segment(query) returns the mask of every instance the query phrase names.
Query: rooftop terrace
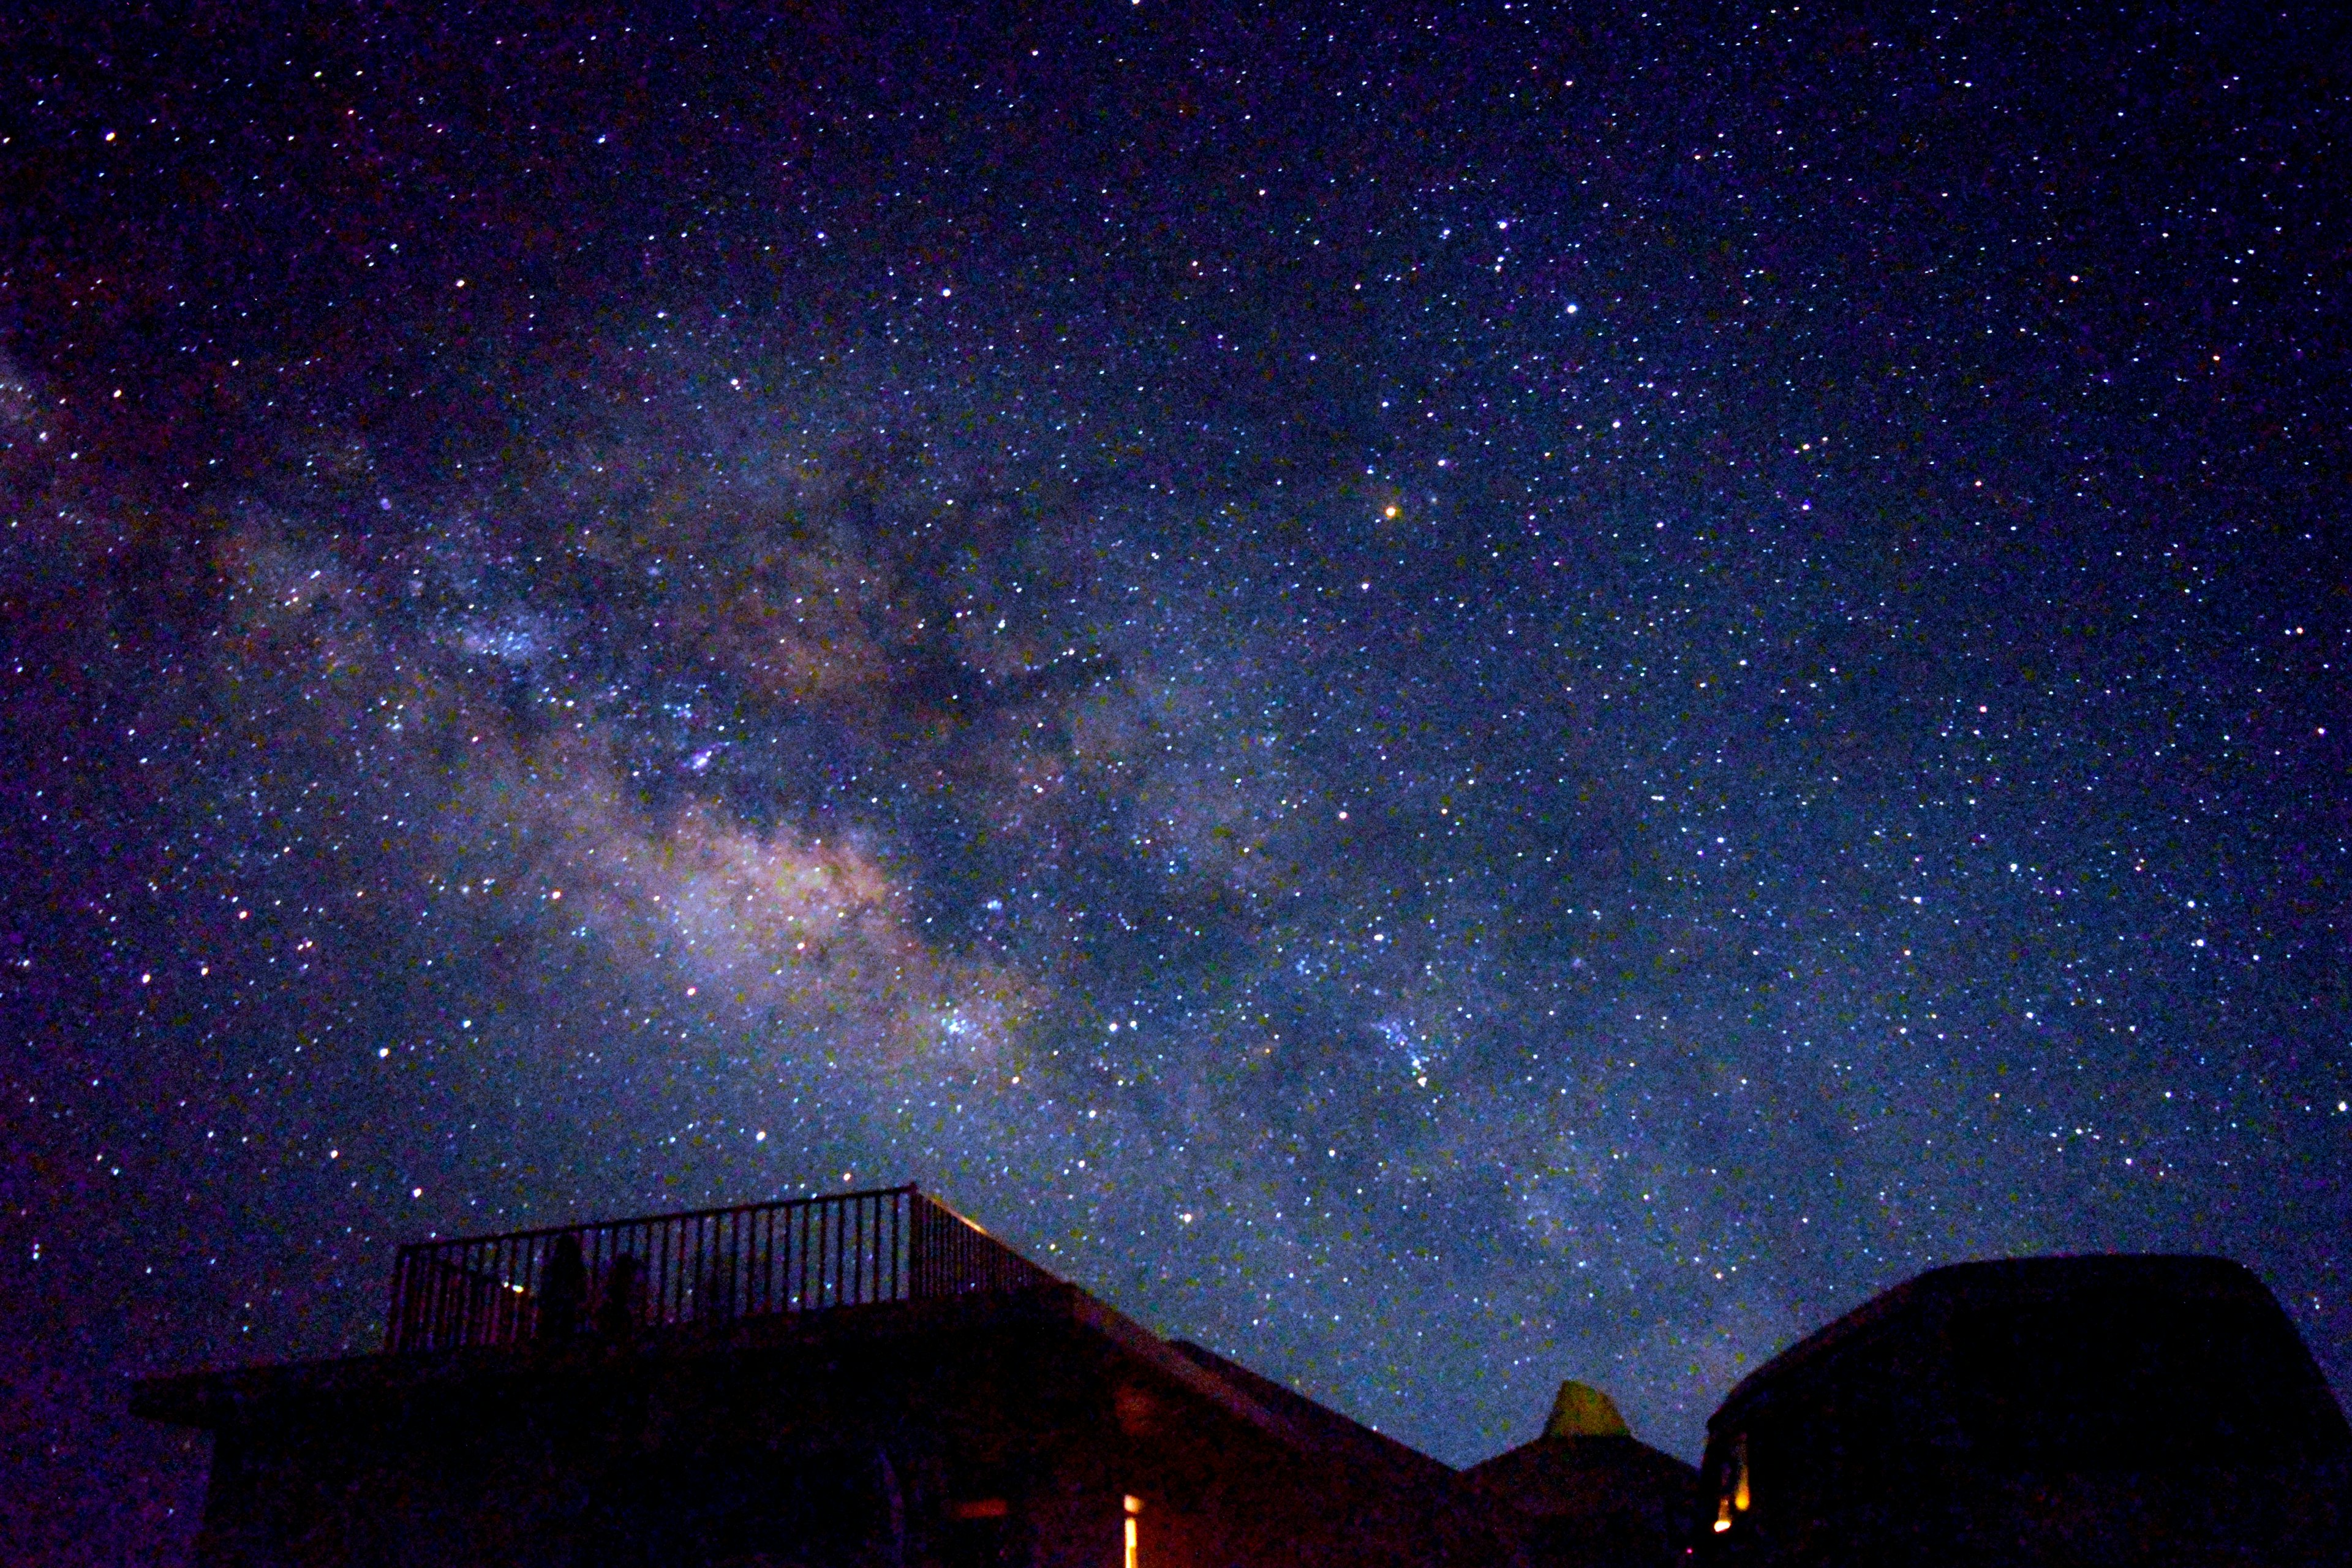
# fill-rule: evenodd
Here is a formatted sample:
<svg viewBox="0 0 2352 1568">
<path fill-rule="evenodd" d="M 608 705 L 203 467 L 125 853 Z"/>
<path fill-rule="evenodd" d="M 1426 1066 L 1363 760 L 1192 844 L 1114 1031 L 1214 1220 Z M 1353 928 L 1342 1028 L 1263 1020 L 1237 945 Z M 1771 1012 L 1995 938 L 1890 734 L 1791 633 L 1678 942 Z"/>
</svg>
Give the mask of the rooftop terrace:
<svg viewBox="0 0 2352 1568">
<path fill-rule="evenodd" d="M 744 1319 L 1024 1289 L 1052 1283 L 1054 1278 L 935 1198 L 910 1186 L 407 1245 L 400 1252 L 393 1281 L 385 1348 L 391 1353 L 520 1343 L 595 1333 L 617 1336 L 682 1323 L 722 1324 Z"/>
</svg>

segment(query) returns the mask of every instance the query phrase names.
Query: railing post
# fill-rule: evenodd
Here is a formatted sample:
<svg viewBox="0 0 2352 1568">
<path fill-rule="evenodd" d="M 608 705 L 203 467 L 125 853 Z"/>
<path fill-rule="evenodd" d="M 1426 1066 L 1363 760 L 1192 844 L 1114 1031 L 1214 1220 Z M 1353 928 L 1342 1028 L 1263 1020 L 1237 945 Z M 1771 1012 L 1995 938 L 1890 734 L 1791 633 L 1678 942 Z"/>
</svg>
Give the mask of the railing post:
<svg viewBox="0 0 2352 1568">
<path fill-rule="evenodd" d="M 403 1246 L 396 1255 L 392 1284 L 392 1292 L 387 1312 L 387 1349 L 394 1353 L 405 1348 L 405 1300 L 407 1283 L 408 1247 Z"/>
</svg>

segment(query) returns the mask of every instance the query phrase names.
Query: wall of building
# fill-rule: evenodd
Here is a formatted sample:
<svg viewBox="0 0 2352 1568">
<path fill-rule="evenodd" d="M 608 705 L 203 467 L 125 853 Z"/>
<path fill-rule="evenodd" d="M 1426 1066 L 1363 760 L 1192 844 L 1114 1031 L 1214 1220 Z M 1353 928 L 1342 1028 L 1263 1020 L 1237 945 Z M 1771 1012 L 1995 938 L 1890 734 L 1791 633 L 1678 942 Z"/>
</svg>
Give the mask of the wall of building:
<svg viewBox="0 0 2352 1568">
<path fill-rule="evenodd" d="M 445 1383 L 257 1405 L 221 1432 L 199 1561 L 207 1568 L 404 1568 L 479 1563 L 511 1568 L 1126 1568 L 1126 1498 L 1137 1499 L 1137 1568 L 1360 1568 L 1368 1558 L 1495 1568 L 1494 1542 L 1433 1500 L 1272 1436 L 1153 1366 L 1069 1325 L 1041 1322 L 940 1333 L 799 1339 L 788 1343 L 647 1354 L 636 1348 L 591 1343 L 513 1353 Z"/>
</svg>

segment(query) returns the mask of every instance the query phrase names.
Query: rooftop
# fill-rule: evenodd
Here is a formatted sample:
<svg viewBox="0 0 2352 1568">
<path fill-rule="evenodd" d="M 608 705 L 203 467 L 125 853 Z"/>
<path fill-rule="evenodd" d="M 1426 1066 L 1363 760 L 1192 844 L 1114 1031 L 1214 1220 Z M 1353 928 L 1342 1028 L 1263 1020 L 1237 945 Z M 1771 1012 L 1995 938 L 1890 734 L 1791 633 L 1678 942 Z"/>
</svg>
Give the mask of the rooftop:
<svg viewBox="0 0 2352 1568">
<path fill-rule="evenodd" d="M 855 1345 L 1023 1327 L 1076 1334 L 1138 1361 L 1296 1452 L 1318 1454 L 1423 1485 L 1452 1486 L 1452 1468 L 1194 1344 L 1167 1341 L 1013 1250 L 939 1199 L 910 1186 L 413 1244 L 398 1254 L 382 1353 L 142 1379 L 133 1392 L 135 1413 L 178 1425 L 217 1429 L 283 1402 L 369 1400 L 551 1373 L 562 1368 L 806 1345 L 840 1352 Z"/>
</svg>

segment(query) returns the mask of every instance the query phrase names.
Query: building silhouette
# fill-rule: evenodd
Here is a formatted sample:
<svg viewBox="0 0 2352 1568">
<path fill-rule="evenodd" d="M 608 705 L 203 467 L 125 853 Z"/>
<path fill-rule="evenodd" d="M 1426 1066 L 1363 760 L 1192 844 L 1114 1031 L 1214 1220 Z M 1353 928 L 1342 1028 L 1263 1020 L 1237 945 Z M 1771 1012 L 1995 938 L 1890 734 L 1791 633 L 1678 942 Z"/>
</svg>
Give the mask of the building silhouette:
<svg viewBox="0 0 2352 1568">
<path fill-rule="evenodd" d="M 1615 1568 L 1619 1564 L 1669 1562 L 1680 1557 L 1697 1519 L 1698 1477 L 1696 1468 L 1636 1439 L 1606 1393 L 1572 1380 L 1562 1384 L 1541 1436 L 1475 1466 L 1464 1474 L 1472 1486 L 1513 1519 L 1532 1559 L 1549 1568 Z"/>
<path fill-rule="evenodd" d="M 1704 1489 L 1706 1528 L 1692 1538 L 1700 1568 L 1822 1568 L 1855 1563 L 1899 1563 L 1941 1568 L 2170 1568 L 2176 1564 L 2305 1564 L 2352 1561 L 2352 1429 L 2292 1322 L 2255 1274 L 2224 1258 L 2095 1254 L 1985 1260 L 1939 1267 L 1886 1291 L 1777 1354 L 1734 1387 L 1710 1420 Z"/>
<path fill-rule="evenodd" d="M 1351 1568 L 1373 1562 L 1478 1568 L 1663 1562 L 1658 1521 L 1688 1504 L 1696 1474 L 1623 1433 L 1563 1429 L 1465 1475 L 1207 1350 L 1161 1338 L 999 1243 L 936 1199 L 911 1187 L 404 1247 L 383 1354 L 149 1379 L 133 1393 L 140 1415 L 211 1432 L 215 1446 L 196 1560 L 205 1567 L 499 1563 L 568 1568 L 1217 1568 L 1238 1563 Z"/>
</svg>

